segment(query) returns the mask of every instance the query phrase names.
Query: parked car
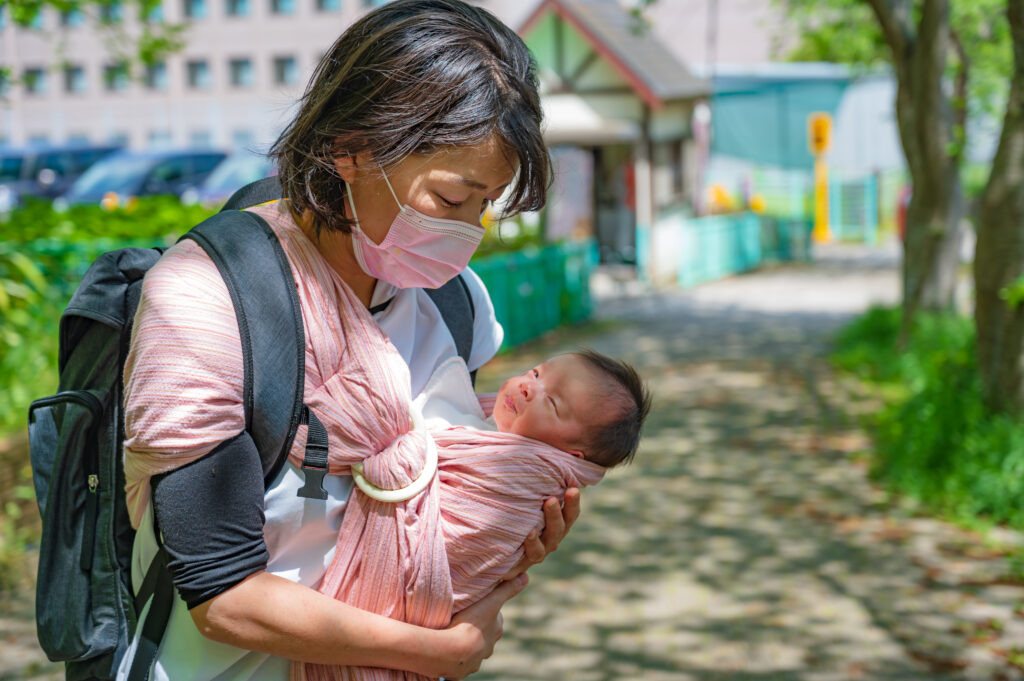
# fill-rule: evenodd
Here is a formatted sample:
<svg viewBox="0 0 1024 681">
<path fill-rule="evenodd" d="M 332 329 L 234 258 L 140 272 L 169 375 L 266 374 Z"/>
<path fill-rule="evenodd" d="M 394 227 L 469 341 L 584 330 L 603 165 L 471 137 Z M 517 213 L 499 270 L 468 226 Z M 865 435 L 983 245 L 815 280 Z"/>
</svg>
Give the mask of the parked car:
<svg viewBox="0 0 1024 681">
<path fill-rule="evenodd" d="M 250 183 L 276 174 L 276 166 L 273 159 L 265 155 L 242 150 L 231 155 L 221 162 L 203 182 L 192 188 L 187 189 L 182 195 L 182 202 L 187 203 L 197 203 L 216 208 L 222 206 L 235 191 Z"/>
<path fill-rule="evenodd" d="M 120 205 L 135 197 L 158 195 L 179 196 L 188 188 L 202 182 L 227 155 L 223 152 L 209 150 L 179 149 L 142 151 L 122 151 L 111 155 L 89 168 L 57 201 L 59 207 L 80 204 L 96 203 L 108 208 Z"/>
<path fill-rule="evenodd" d="M 118 151 L 119 147 L 111 145 L 68 144 L 68 145 L 21 148 L 0 148 L 0 195 L 3 205 L 0 210 L 9 210 L 21 203 L 21 197 L 30 196 L 46 199 L 52 199 L 62 194 L 91 166 L 112 153 Z"/>
</svg>

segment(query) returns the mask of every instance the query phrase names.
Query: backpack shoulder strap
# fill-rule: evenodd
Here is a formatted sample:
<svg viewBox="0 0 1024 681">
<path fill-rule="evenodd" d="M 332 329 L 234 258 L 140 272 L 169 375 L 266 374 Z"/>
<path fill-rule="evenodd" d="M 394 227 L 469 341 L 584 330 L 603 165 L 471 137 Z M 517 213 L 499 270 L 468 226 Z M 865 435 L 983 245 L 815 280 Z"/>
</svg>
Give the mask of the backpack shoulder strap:
<svg viewBox="0 0 1024 681">
<path fill-rule="evenodd" d="M 459 356 L 468 364 L 473 342 L 473 333 L 475 310 L 468 286 L 461 274 L 436 289 L 424 289 L 439 310 L 443 320 L 452 335 Z"/>
<path fill-rule="evenodd" d="M 278 176 L 271 176 L 248 184 L 235 191 L 228 199 L 221 209 L 222 212 L 232 210 L 240 210 L 282 198 L 282 192 Z"/>
<path fill-rule="evenodd" d="M 243 400 L 246 428 L 253 438 L 261 455 L 265 483 L 269 485 L 283 466 L 300 422 L 303 409 L 304 363 L 304 332 L 298 296 L 288 260 L 275 234 L 263 219 L 252 212 L 229 210 L 215 215 L 195 227 L 182 237 L 194 240 L 201 245 L 218 267 L 234 304 L 242 345 L 244 372 Z"/>
</svg>

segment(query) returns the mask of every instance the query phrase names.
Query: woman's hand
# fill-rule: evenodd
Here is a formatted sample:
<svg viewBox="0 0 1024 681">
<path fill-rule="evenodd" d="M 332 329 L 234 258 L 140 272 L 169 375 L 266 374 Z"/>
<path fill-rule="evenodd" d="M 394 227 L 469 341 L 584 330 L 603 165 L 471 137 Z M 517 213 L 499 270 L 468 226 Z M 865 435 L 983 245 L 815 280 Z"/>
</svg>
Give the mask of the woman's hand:
<svg viewBox="0 0 1024 681">
<path fill-rule="evenodd" d="M 451 681 L 456 681 L 476 672 L 480 667 L 483 660 L 491 656 L 495 645 L 503 634 L 501 607 L 525 588 L 529 578 L 523 574 L 516 579 L 502 582 L 486 597 L 455 615 L 445 633 L 452 635 L 456 639 L 455 649 L 458 653 L 455 660 L 446 668 L 441 670 L 440 677 Z"/>
<path fill-rule="evenodd" d="M 545 523 L 543 531 L 539 536 L 534 532 L 528 535 L 524 543 L 524 557 L 502 578 L 506 580 L 510 580 L 523 573 L 530 567 L 541 562 L 551 553 L 555 551 L 579 516 L 580 512 L 580 492 L 578 488 L 567 488 L 564 497 L 564 505 L 560 505 L 557 499 L 553 497 L 545 500 L 543 508 Z"/>
</svg>

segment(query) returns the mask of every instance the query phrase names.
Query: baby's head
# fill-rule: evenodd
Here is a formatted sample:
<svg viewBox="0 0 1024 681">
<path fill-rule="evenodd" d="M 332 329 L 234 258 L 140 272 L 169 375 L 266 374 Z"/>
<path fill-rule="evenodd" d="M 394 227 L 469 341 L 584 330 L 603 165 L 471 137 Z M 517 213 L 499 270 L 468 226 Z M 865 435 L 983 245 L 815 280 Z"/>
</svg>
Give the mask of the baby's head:
<svg viewBox="0 0 1024 681">
<path fill-rule="evenodd" d="M 606 467 L 630 462 L 637 449 L 642 424 L 650 409 L 651 396 L 636 372 L 630 365 L 590 350 L 555 356 L 521 375 L 510 378 L 500 387 L 494 409 L 494 419 L 499 431 L 516 434 L 538 440 Z"/>
</svg>

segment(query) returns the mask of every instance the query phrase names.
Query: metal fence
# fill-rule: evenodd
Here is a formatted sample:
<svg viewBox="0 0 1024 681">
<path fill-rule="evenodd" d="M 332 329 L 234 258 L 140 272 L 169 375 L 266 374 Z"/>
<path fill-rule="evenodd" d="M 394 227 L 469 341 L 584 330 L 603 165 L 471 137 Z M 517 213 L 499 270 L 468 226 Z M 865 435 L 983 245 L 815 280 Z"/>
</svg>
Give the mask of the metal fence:
<svg viewBox="0 0 1024 681">
<path fill-rule="evenodd" d="M 666 283 L 671 282 L 686 287 L 754 269 L 767 262 L 803 260 L 809 259 L 812 223 L 808 218 L 764 216 L 749 212 L 693 218 L 680 211 L 659 216 L 652 234 L 639 233 L 640 272 L 646 273 L 657 282 Z M 654 237 L 653 249 L 649 240 Z"/>
<path fill-rule="evenodd" d="M 504 328 L 505 336 L 502 348 L 507 349 L 538 337 L 544 333 L 561 325 L 580 322 L 589 318 L 592 310 L 589 282 L 591 273 L 598 262 L 598 246 L 595 240 L 556 244 L 510 253 L 493 255 L 473 260 L 470 265 L 485 283 L 493 301 L 497 318 Z"/>
</svg>

